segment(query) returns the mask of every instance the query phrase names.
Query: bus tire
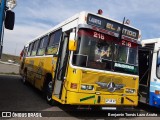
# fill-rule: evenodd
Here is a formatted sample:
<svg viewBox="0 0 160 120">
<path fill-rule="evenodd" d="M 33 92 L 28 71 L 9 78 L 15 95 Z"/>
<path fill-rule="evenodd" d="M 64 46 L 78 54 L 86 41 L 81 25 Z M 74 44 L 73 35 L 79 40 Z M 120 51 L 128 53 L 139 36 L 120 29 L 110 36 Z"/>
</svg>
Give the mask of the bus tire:
<svg viewBox="0 0 160 120">
<path fill-rule="evenodd" d="M 47 75 L 45 79 L 44 90 L 44 95 L 46 100 L 48 104 L 53 105 L 51 106 L 55 105 L 55 102 L 52 98 L 52 90 L 53 92 L 52 87 L 52 82 L 53 84 L 52 79 L 52 77 L 48 76 Z"/>
<path fill-rule="evenodd" d="M 24 85 L 25 84 L 27 83 L 27 71 L 25 69 L 24 74 L 22 77 L 22 81 Z"/>
</svg>

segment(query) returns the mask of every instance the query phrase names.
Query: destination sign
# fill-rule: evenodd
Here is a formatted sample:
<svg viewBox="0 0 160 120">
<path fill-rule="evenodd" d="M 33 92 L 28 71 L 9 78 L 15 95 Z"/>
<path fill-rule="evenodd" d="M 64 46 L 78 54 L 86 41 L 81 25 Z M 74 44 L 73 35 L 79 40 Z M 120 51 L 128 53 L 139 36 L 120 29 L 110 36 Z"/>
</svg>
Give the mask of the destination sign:
<svg viewBox="0 0 160 120">
<path fill-rule="evenodd" d="M 118 34 L 120 34 L 122 26 L 123 25 L 122 35 L 123 37 L 123 35 L 128 37 L 130 38 L 134 38 L 132 39 L 138 40 L 139 32 L 138 30 L 127 26 L 119 23 L 117 22 L 102 18 L 99 17 L 94 15 L 89 14 L 87 19 L 87 23 L 91 25 L 97 26 L 98 27 L 112 32 Z"/>
</svg>

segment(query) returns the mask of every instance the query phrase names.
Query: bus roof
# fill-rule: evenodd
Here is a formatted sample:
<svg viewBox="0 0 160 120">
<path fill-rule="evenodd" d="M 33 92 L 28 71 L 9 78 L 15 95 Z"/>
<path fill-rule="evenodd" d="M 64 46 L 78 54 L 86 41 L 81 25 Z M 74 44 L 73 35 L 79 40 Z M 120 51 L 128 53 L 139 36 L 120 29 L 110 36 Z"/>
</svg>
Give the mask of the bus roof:
<svg viewBox="0 0 160 120">
<path fill-rule="evenodd" d="M 145 39 L 141 41 L 142 46 L 144 44 L 149 44 L 156 43 L 160 42 L 160 38 L 155 38 L 151 39 Z"/>
<path fill-rule="evenodd" d="M 79 17 L 79 14 L 83 13 L 85 12 L 80 12 L 82 13 L 79 13 L 75 15 L 62 22 L 50 29 L 44 33 L 33 39 L 26 43 L 27 44 L 31 43 L 32 42 L 33 42 L 39 38 L 44 36 L 58 29 L 66 24 Z"/>
<path fill-rule="evenodd" d="M 71 22 L 75 20 L 76 19 L 77 19 L 82 16 L 83 16 L 82 20 L 87 14 L 92 14 L 102 18 L 110 20 L 121 24 L 123 23 L 112 19 L 105 16 L 94 13 L 89 12 L 85 11 L 81 11 L 83 12 L 78 13 L 73 16 L 69 18 L 57 25 L 52 28 L 46 32 L 33 39 L 26 43 L 27 44 L 28 44 L 37 40 L 37 39 L 49 34 L 50 33 L 57 30 L 58 29 Z M 124 25 L 132 28 L 135 29 L 136 29 L 140 31 L 140 30 L 134 27 L 127 24 Z M 82 22 L 81 23 L 82 25 Z M 140 33 L 141 35 L 141 32 Z"/>
</svg>

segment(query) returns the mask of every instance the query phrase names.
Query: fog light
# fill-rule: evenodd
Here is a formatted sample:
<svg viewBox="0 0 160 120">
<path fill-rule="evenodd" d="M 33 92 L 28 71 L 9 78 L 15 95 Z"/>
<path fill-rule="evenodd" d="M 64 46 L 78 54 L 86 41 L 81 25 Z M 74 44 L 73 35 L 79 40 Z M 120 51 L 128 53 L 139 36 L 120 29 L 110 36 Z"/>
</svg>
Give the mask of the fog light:
<svg viewBox="0 0 160 120">
<path fill-rule="evenodd" d="M 126 93 L 135 93 L 135 89 L 126 88 Z"/>
<path fill-rule="evenodd" d="M 87 88 L 87 86 L 85 85 L 81 85 L 81 89 L 84 90 L 88 89 Z"/>
<path fill-rule="evenodd" d="M 77 89 L 77 83 L 71 83 L 71 84 L 70 88 L 75 89 Z"/>
<path fill-rule="evenodd" d="M 88 90 L 93 90 L 93 85 L 89 85 L 88 88 Z"/>
<path fill-rule="evenodd" d="M 94 88 L 94 86 L 92 85 L 81 85 L 81 90 L 93 90 Z"/>
</svg>

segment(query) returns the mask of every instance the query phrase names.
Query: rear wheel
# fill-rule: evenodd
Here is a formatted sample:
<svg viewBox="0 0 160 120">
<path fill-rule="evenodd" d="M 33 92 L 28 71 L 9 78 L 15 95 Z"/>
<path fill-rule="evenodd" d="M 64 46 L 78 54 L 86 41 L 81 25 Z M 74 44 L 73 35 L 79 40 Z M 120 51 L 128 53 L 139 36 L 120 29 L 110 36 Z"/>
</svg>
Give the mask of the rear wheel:
<svg viewBox="0 0 160 120">
<path fill-rule="evenodd" d="M 27 80 L 27 71 L 25 71 L 23 76 L 22 79 L 23 84 L 26 84 Z"/>
</svg>

